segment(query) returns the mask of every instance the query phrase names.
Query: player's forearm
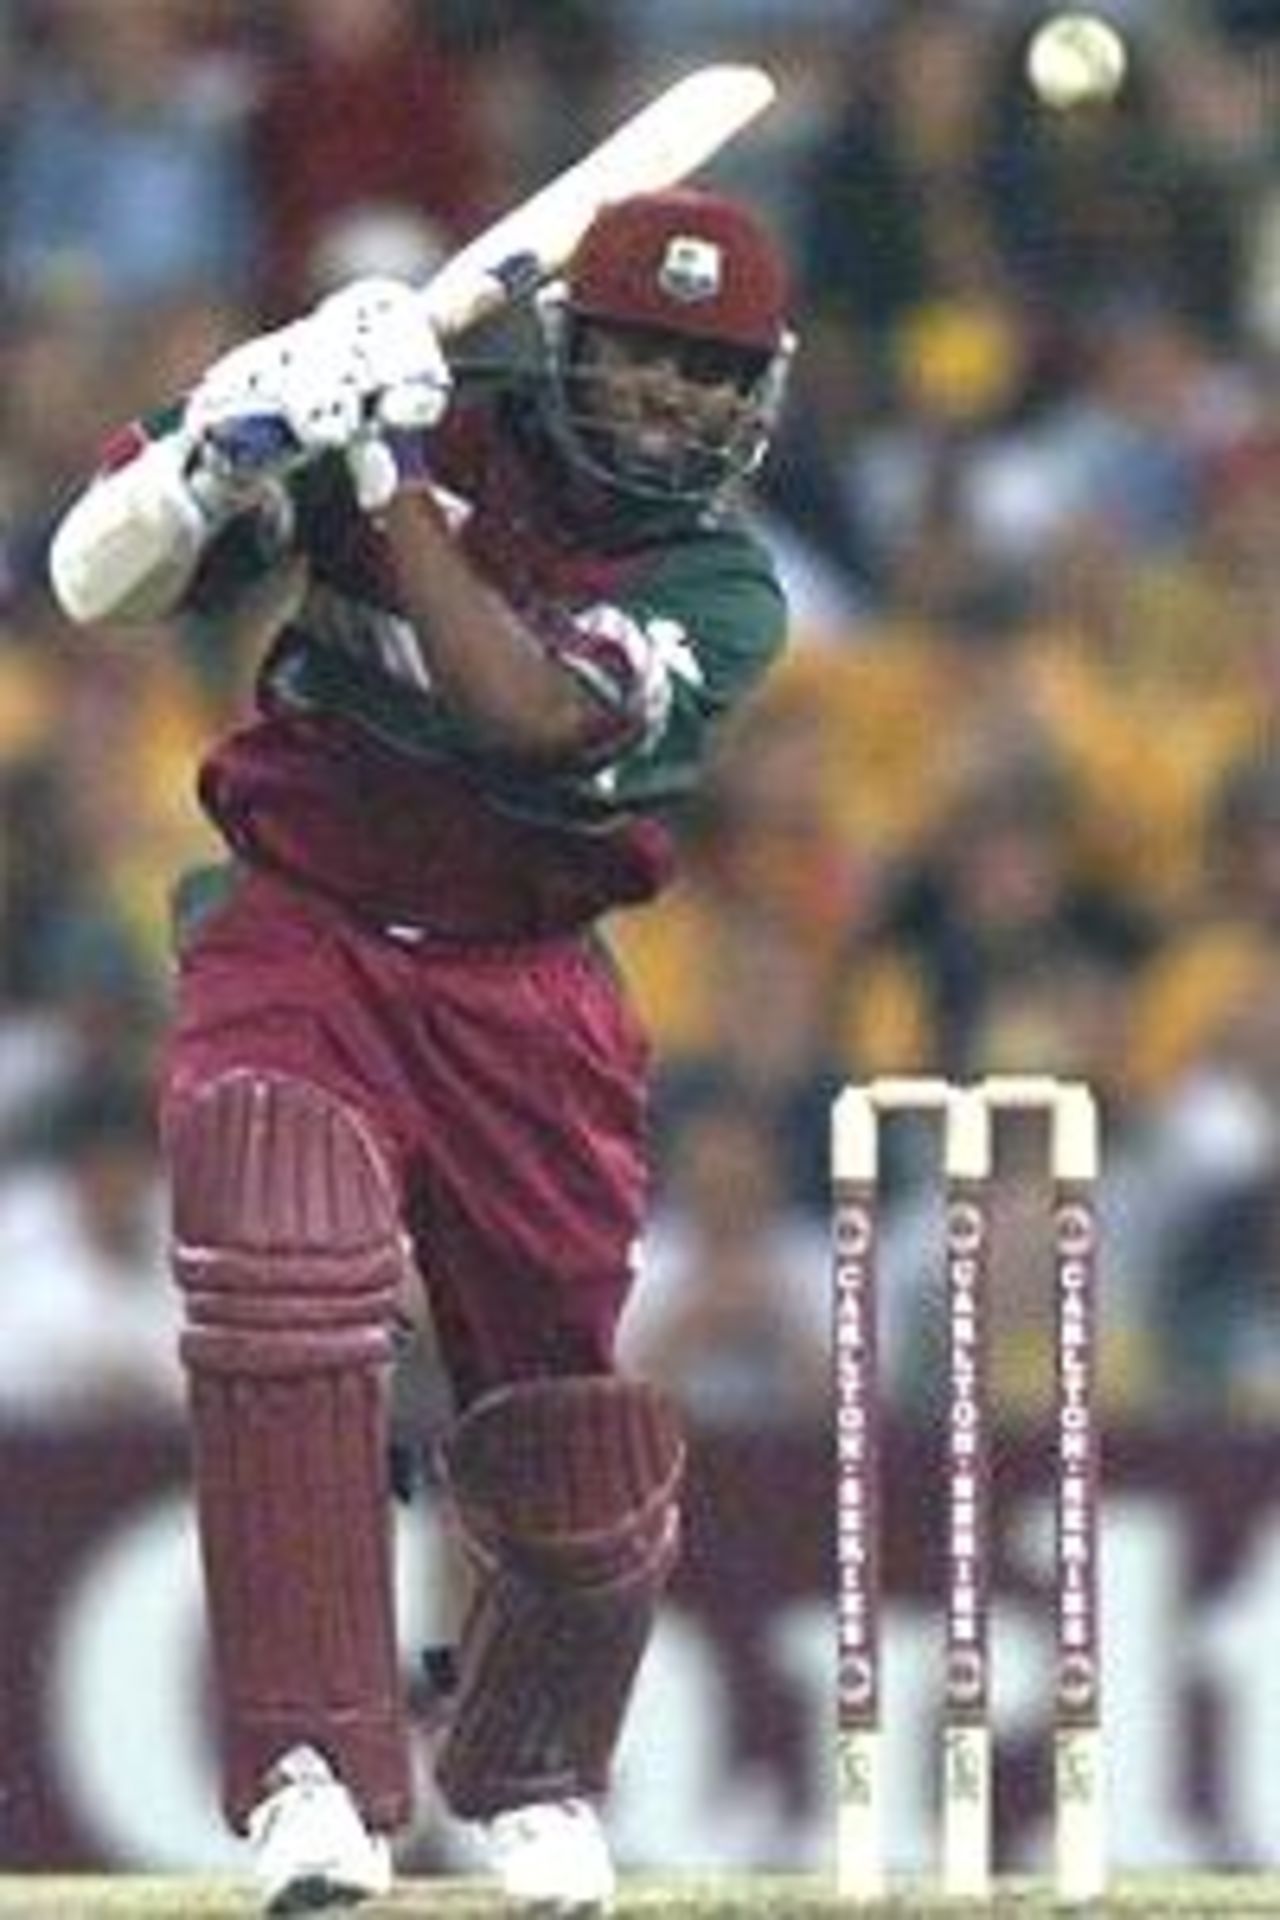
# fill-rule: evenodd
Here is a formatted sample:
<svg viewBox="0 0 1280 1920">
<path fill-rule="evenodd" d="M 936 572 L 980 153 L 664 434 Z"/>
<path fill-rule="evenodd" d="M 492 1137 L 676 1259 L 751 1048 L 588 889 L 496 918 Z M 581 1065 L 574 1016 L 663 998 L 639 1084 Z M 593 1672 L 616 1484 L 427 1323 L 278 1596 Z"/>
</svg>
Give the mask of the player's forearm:
<svg viewBox="0 0 1280 1920">
<path fill-rule="evenodd" d="M 384 522 L 406 615 L 420 634 L 438 694 L 481 745 L 525 758 L 553 760 L 572 752 L 587 735 L 591 722 L 589 695 L 539 647 L 513 610 L 480 579 L 425 499 L 404 492 L 389 505 Z"/>
</svg>

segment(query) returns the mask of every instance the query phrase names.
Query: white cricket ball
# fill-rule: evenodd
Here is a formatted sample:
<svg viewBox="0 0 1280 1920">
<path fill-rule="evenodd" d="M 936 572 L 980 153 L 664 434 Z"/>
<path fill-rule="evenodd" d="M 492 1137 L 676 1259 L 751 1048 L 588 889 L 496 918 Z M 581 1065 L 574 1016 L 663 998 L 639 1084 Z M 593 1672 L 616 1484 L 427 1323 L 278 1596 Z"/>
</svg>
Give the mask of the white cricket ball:
<svg viewBox="0 0 1280 1920">
<path fill-rule="evenodd" d="M 1106 18 L 1092 12 L 1074 11 L 1051 15 L 1035 32 L 1028 46 L 1027 75 L 1036 96 L 1050 108 L 1064 109 L 1089 102 L 1105 102 L 1115 97 L 1124 81 L 1128 63 L 1127 47 L 1119 31 Z"/>
</svg>

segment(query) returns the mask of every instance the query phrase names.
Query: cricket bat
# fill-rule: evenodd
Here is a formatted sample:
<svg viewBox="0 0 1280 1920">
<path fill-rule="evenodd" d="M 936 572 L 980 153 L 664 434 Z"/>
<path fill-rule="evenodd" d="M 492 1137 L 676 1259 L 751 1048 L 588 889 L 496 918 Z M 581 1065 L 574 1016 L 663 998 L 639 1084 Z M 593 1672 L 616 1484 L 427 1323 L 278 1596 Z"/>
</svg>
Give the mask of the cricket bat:
<svg viewBox="0 0 1280 1920">
<path fill-rule="evenodd" d="M 551 279 L 566 263 L 599 209 L 635 192 L 660 190 L 683 181 L 769 106 L 777 93 L 774 81 L 760 66 L 721 62 L 690 71 L 626 120 L 587 154 L 455 253 L 421 289 L 427 315 L 442 336 L 451 339 Z M 85 622 L 114 614 L 171 563 L 175 529 L 161 511 L 150 526 L 118 487 L 88 487 L 59 528 L 49 560 L 59 601 L 74 620 Z M 238 422 L 239 445 L 254 463 L 278 450 L 289 429 L 277 415 Z"/>
<path fill-rule="evenodd" d="M 748 64 L 720 63 L 692 70 L 632 115 L 587 154 L 454 254 L 422 288 L 428 312 L 441 337 L 454 337 L 554 276 L 566 263 L 597 212 L 606 204 L 638 192 L 661 190 L 685 180 L 769 106 L 776 94 L 775 82 L 763 68 Z"/>
</svg>

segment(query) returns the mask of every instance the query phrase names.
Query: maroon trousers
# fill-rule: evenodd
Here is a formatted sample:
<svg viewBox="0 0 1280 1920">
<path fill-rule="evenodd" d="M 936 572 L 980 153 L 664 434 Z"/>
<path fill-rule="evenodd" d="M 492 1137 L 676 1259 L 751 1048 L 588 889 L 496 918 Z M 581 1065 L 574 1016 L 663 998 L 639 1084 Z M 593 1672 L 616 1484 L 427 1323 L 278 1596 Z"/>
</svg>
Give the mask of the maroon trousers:
<svg viewBox="0 0 1280 1920">
<path fill-rule="evenodd" d="M 460 1405 L 496 1384 L 549 1373 L 608 1371 L 645 1200 L 644 1102 L 647 1044 L 606 956 L 593 941 L 573 936 L 494 948 L 416 940 L 370 927 L 276 879 L 254 874 L 202 926 L 181 959 L 179 1008 L 166 1060 L 165 1097 L 168 1108 L 224 1073 L 251 1067 L 313 1082 L 355 1107 L 378 1142 L 400 1193 L 404 1223 L 429 1295 L 443 1357 Z"/>
<path fill-rule="evenodd" d="M 408 1813 L 408 1776 L 392 1614 L 385 1462 L 388 1328 L 401 1276 L 424 1280 L 442 1359 L 460 1407 L 502 1384 L 559 1375 L 608 1374 L 645 1193 L 642 1136 L 645 1045 L 604 956 L 589 939 L 566 937 L 495 949 L 449 946 L 370 926 L 273 878 L 252 875 L 207 918 L 181 958 L 181 993 L 165 1069 L 165 1113 L 175 1193 L 175 1271 L 186 1295 L 196 1486 L 224 1748 L 226 1810 L 238 1827 L 262 1791 L 264 1768 L 288 1746 L 307 1740 L 329 1754 L 374 1826 L 393 1829 Z"/>
</svg>

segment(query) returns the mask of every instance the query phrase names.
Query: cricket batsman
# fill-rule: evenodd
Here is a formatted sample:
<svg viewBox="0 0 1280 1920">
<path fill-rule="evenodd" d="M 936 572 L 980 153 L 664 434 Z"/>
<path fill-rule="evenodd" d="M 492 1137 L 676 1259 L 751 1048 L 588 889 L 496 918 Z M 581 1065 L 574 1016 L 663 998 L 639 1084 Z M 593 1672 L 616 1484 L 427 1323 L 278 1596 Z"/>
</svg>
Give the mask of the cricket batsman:
<svg viewBox="0 0 1280 1920">
<path fill-rule="evenodd" d="M 534 352 L 483 381 L 451 368 L 414 289 L 390 280 L 355 283 L 301 319 L 233 349 L 168 414 L 125 430 L 56 529 L 49 568 L 60 605 L 78 623 L 226 612 L 278 580 L 290 606 L 261 660 L 253 717 L 214 745 L 198 772 L 199 794 L 227 849 L 179 940 L 177 1007 L 163 1065 L 163 1116 L 227 1817 L 249 1841 L 267 1914 L 355 1903 L 389 1888 L 392 1838 L 410 1815 L 406 1727 L 392 1606 L 387 1407 L 395 1329 L 411 1291 L 424 1288 L 455 1403 L 441 1466 L 472 1579 L 436 1780 L 452 1812 L 481 1826 L 505 1901 L 542 1914 L 608 1911 L 615 1878 L 598 1811 L 632 1685 L 677 1548 L 683 1438 L 671 1405 L 615 1366 L 614 1340 L 644 1206 L 645 1044 L 596 928 L 602 914 L 653 898 L 673 872 L 673 811 L 697 787 L 717 725 L 760 679 L 784 643 L 785 605 L 773 568 L 734 503 L 771 437 L 791 348 L 784 272 L 775 244 L 746 207 L 713 193 L 671 190 L 624 198 L 597 215 L 564 273 L 527 304 Z"/>
</svg>

